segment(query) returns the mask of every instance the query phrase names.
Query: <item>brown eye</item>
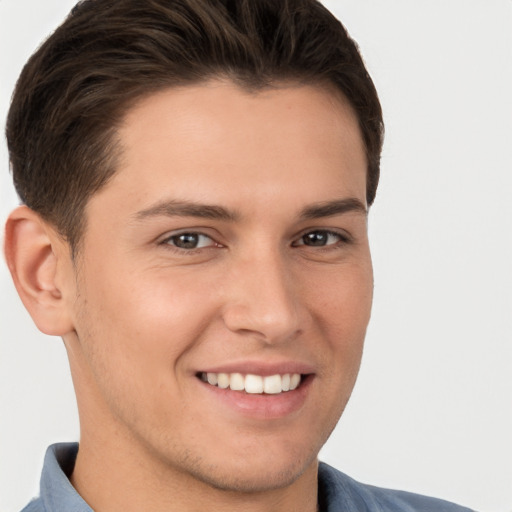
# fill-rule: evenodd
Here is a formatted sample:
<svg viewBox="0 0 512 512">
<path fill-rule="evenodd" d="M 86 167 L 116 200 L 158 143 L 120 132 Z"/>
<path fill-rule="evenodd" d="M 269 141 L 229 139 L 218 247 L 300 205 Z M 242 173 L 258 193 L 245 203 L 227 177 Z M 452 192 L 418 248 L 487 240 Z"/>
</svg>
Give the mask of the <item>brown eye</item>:
<svg viewBox="0 0 512 512">
<path fill-rule="evenodd" d="M 215 242 L 209 237 L 203 234 L 191 232 L 192 233 L 181 233 L 170 237 L 163 242 L 165 243 L 174 246 L 180 249 L 188 250 L 214 246 Z"/>
<path fill-rule="evenodd" d="M 323 230 L 316 230 L 307 233 L 302 236 L 296 244 L 297 245 L 303 245 L 313 247 L 322 247 L 336 244 L 340 242 L 345 240 L 341 234 L 335 232 Z"/>
<path fill-rule="evenodd" d="M 329 235 L 327 233 L 319 231 L 315 231 L 307 234 L 302 237 L 304 245 L 313 246 L 322 246 L 327 245 Z"/>
</svg>

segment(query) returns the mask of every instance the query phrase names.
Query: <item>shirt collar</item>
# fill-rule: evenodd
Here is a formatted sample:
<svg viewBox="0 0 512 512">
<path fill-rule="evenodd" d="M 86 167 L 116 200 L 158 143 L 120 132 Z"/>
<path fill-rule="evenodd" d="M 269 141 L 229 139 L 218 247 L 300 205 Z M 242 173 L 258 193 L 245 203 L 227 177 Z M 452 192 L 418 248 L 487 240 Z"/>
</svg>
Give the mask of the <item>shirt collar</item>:
<svg viewBox="0 0 512 512">
<path fill-rule="evenodd" d="M 70 483 L 69 477 L 72 473 L 78 451 L 78 443 L 61 443 L 52 445 L 48 448 L 45 457 L 43 470 L 41 478 L 41 499 L 47 512 L 68 512 L 72 510 L 74 512 L 93 512 L 91 508 L 81 497 Z"/>
</svg>

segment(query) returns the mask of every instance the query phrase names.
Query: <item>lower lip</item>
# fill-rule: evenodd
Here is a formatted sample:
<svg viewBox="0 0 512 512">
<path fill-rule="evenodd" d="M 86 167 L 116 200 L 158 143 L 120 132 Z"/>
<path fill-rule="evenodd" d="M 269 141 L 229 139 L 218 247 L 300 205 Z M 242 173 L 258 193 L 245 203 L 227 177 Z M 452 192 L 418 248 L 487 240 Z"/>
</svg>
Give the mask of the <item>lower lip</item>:
<svg viewBox="0 0 512 512">
<path fill-rule="evenodd" d="M 197 379 L 199 384 L 208 392 L 211 397 L 214 397 L 238 413 L 248 417 L 268 420 L 269 419 L 276 419 L 285 417 L 301 409 L 305 403 L 314 377 L 313 375 L 308 375 L 303 377 L 299 387 L 294 390 L 275 394 L 250 394 L 243 391 L 234 391 L 228 388 L 224 389 L 209 384 Z"/>
</svg>

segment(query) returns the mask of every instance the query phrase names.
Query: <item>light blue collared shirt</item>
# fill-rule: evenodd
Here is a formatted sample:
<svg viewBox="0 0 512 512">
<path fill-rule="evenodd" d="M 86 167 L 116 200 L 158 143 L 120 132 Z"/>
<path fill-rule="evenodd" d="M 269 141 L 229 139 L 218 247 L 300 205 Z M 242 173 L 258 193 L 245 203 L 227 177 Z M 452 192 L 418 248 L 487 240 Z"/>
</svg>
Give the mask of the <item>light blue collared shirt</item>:
<svg viewBox="0 0 512 512">
<path fill-rule="evenodd" d="M 468 509 L 445 501 L 405 492 L 379 488 L 359 483 L 328 465 L 320 462 L 319 471 L 319 512 L 472 512 Z M 71 484 L 68 477 L 72 473 L 78 451 L 78 443 L 63 443 L 50 446 L 46 453 L 41 479 L 40 496 L 28 504 L 21 512 L 93 512 L 91 507 L 84 501 Z"/>
</svg>

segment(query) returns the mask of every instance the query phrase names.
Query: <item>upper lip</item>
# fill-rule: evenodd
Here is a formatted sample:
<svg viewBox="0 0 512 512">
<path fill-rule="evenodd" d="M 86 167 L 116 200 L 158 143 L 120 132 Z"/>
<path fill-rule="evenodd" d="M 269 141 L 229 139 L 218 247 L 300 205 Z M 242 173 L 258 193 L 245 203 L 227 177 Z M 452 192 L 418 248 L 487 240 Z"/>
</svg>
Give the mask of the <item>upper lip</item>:
<svg viewBox="0 0 512 512">
<path fill-rule="evenodd" d="M 232 373 L 251 374 L 263 376 L 291 374 L 295 373 L 302 374 L 310 374 L 315 373 L 313 366 L 308 363 L 293 361 L 270 362 L 268 361 L 240 361 L 238 362 L 231 362 L 200 369 L 198 373 Z"/>
</svg>

